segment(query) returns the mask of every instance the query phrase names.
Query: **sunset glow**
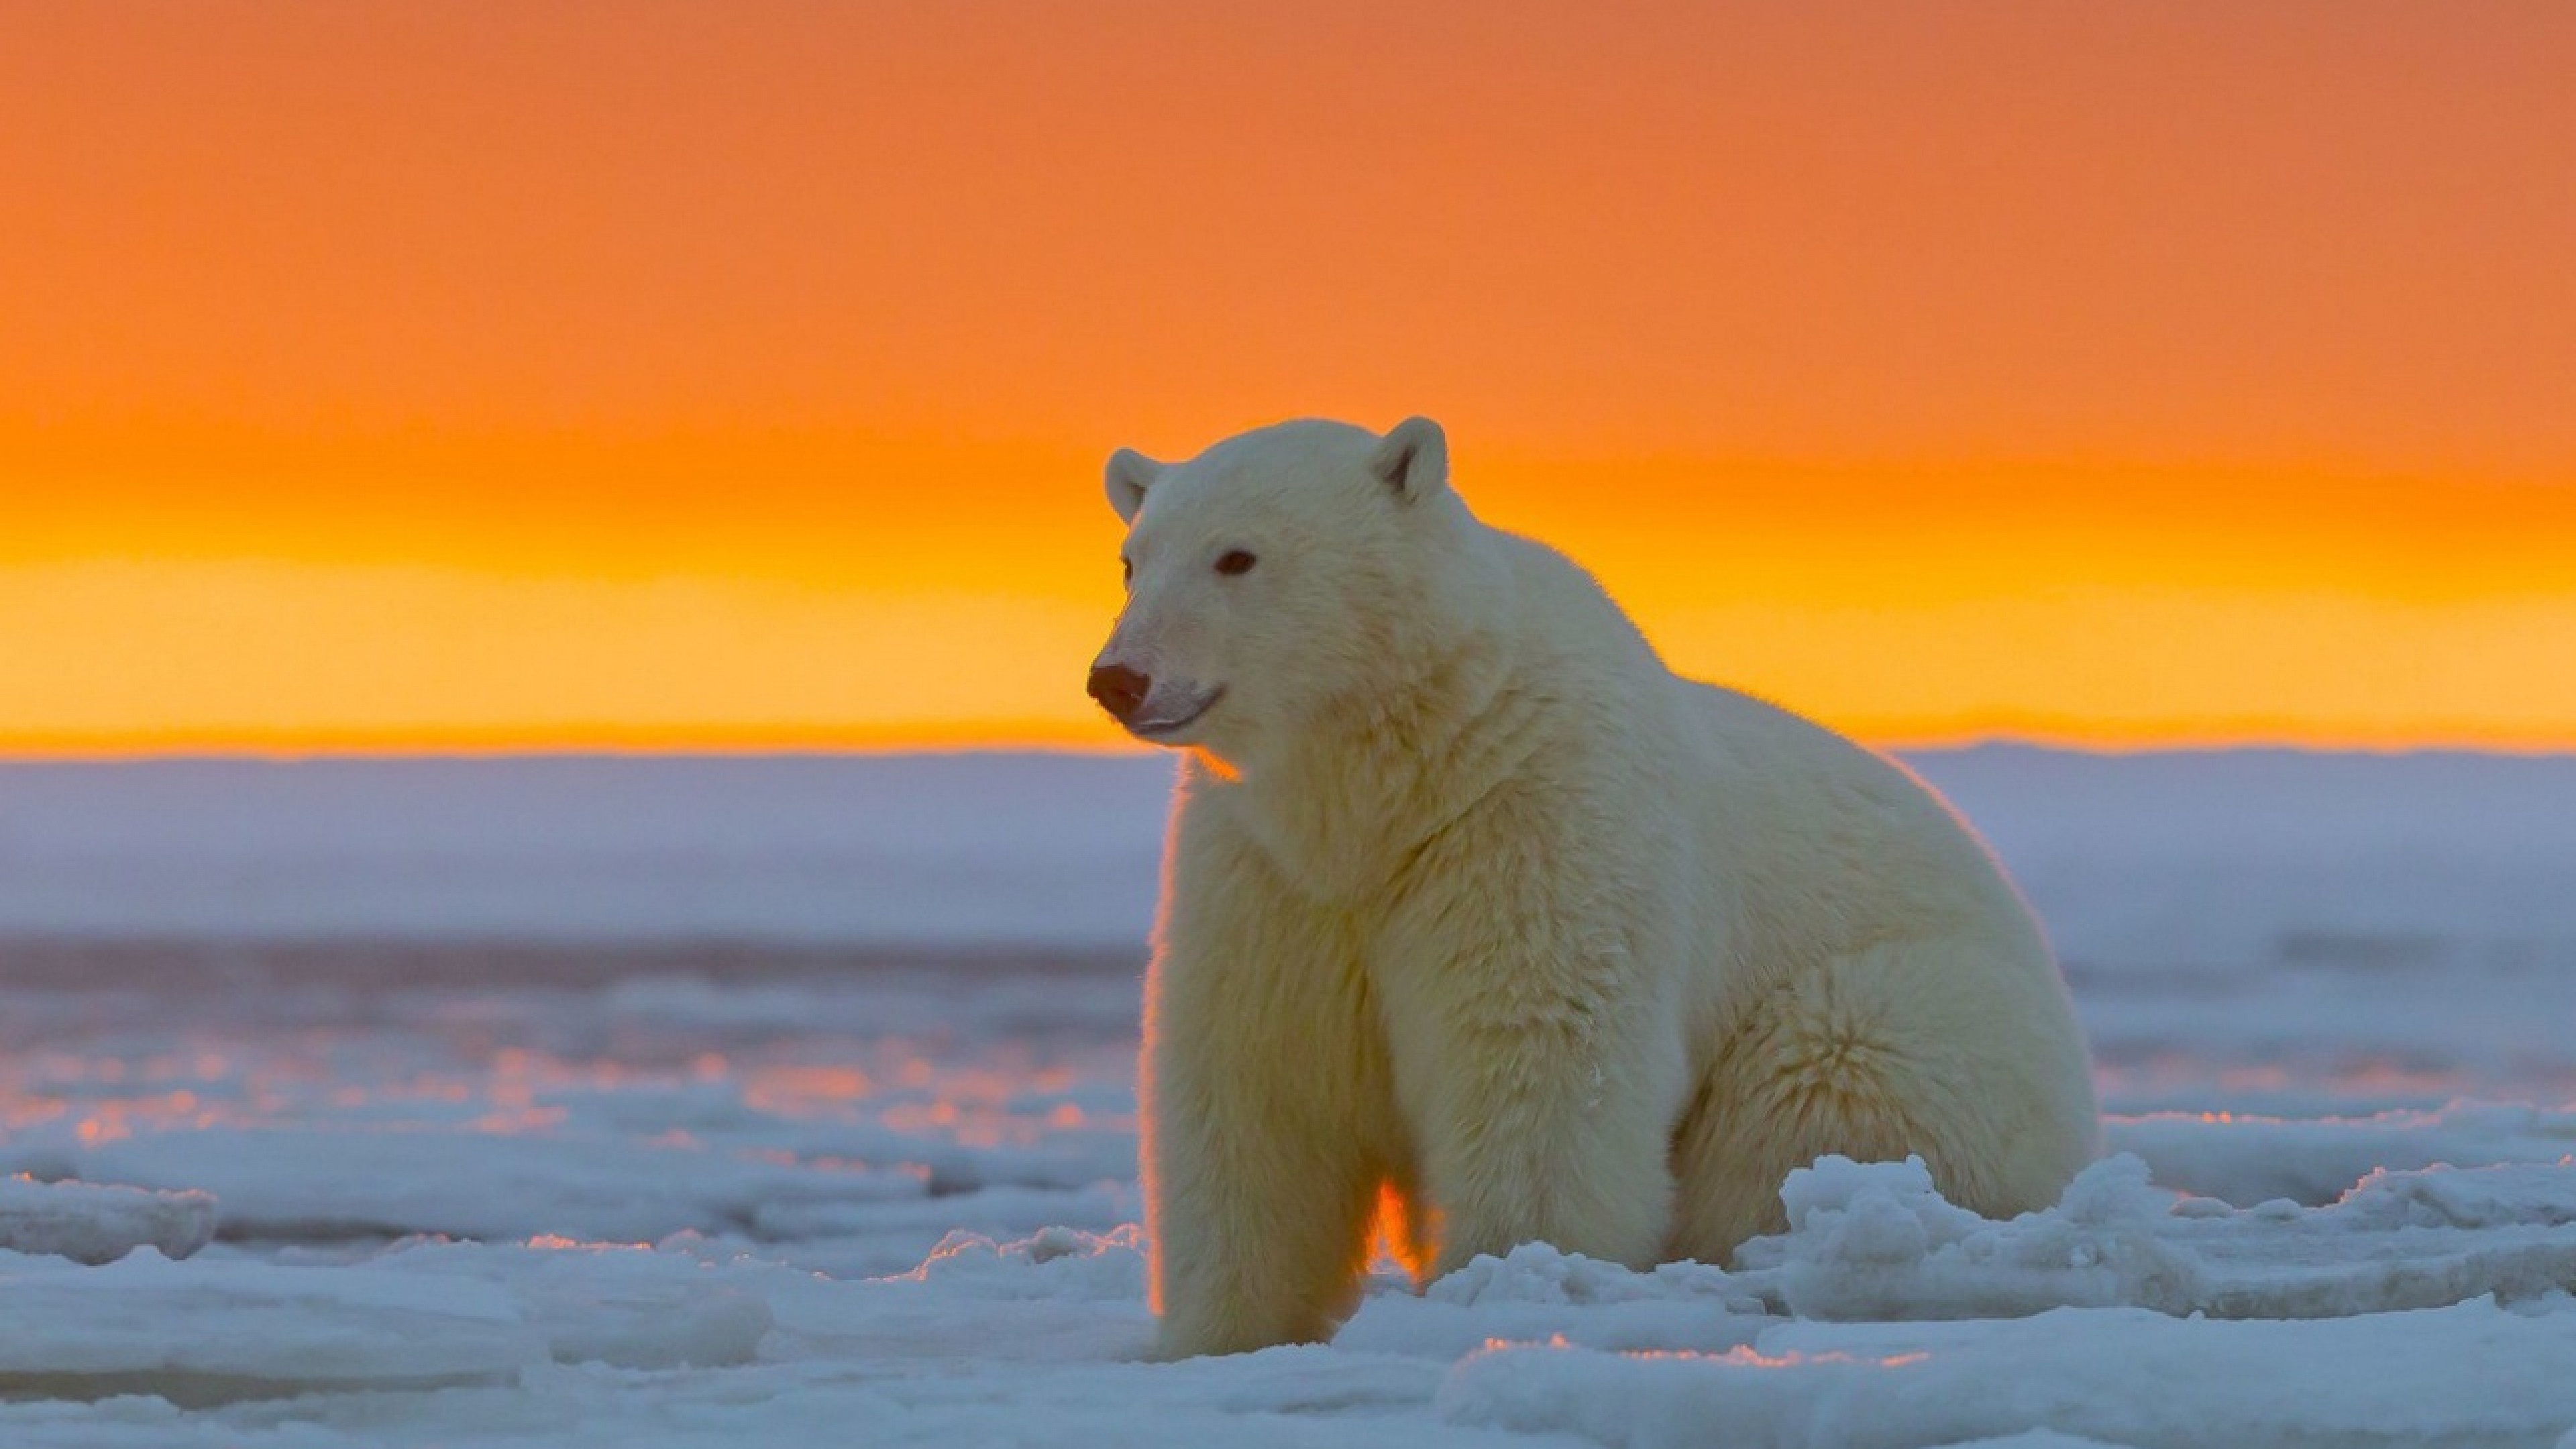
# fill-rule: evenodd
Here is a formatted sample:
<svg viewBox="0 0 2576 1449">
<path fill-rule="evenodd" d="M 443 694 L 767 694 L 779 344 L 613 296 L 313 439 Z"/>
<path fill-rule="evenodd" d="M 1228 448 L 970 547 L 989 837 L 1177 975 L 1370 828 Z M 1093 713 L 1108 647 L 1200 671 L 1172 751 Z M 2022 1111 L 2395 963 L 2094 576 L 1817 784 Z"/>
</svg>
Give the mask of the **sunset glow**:
<svg viewBox="0 0 2576 1449">
<path fill-rule="evenodd" d="M 1469 499 L 1592 566 L 1681 670 L 1762 693 L 1884 742 L 2019 734 L 2082 744 L 2576 745 L 2576 12 L 2560 6 L 1967 7 L 1330 5 L 1260 13 L 1203 4 L 210 4 L 13 10 L 0 69 L 0 752 L 1113 745 L 1080 681 L 1117 605 L 1116 527 L 1096 480 L 1116 445 L 1173 457 L 1275 417 L 1441 418 Z"/>
</svg>

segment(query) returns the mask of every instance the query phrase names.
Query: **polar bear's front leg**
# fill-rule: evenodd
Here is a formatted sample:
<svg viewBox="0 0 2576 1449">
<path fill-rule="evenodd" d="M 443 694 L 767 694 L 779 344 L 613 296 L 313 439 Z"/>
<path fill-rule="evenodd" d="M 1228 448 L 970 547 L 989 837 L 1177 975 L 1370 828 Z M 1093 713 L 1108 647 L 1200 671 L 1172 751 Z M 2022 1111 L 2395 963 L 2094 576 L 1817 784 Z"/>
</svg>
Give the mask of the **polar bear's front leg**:
<svg viewBox="0 0 2576 1449">
<path fill-rule="evenodd" d="M 1668 1136 L 1688 1083 L 1679 1015 L 1628 942 L 1631 922 L 1581 910 L 1582 897 L 1561 882 L 1523 881 L 1472 870 L 1434 892 L 1394 940 L 1380 971 L 1394 1084 L 1418 1152 L 1422 1192 L 1433 1221 L 1433 1277 L 1532 1240 L 1643 1269 L 1659 1260 L 1674 1203 Z"/>
<path fill-rule="evenodd" d="M 1205 878 L 1222 860 L 1180 858 L 1147 991 L 1147 1038 L 1142 1083 L 1144 1171 L 1153 1296 L 1163 1357 L 1237 1352 L 1326 1338 L 1356 1304 L 1383 1165 L 1384 1079 L 1357 967 L 1331 931 L 1261 884 L 1257 865 Z"/>
</svg>

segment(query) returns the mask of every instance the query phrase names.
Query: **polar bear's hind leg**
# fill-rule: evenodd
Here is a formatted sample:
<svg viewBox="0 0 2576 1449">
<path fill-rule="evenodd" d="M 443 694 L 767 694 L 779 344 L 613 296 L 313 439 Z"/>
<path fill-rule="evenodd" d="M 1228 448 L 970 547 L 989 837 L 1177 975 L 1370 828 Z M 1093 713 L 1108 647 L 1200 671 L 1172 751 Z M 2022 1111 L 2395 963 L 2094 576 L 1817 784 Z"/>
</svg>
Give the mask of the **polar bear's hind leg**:
<svg viewBox="0 0 2576 1449">
<path fill-rule="evenodd" d="M 2082 1080 L 2081 1042 L 2051 981 L 1961 956 L 1959 947 L 1878 947 L 1795 973 L 1753 1006 L 1714 1052 L 1674 1136 L 1672 1161 L 1678 1189 L 1671 1255 L 1722 1263 L 1744 1239 L 1787 1227 L 1778 1192 L 1787 1174 L 1830 1152 L 1869 1162 L 1922 1155 L 1945 1197 L 1991 1217 L 2049 1206 L 2093 1152 L 2090 1082 Z"/>
</svg>

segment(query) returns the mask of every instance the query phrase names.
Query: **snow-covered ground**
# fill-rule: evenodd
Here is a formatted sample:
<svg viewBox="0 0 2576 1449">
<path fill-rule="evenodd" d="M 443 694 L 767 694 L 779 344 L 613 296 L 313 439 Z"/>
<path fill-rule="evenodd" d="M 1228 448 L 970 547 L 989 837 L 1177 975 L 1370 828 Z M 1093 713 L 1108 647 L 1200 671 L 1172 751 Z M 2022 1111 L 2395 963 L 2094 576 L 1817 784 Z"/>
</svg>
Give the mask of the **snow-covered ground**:
<svg viewBox="0 0 2576 1449">
<path fill-rule="evenodd" d="M 1733 1263 L 1636 1273 L 1531 1247 L 1413 1293 L 1384 1276 L 1333 1346 L 1167 1365 L 1149 1363 L 1133 1148 L 1136 991 L 1168 771 L 1154 759 L 1041 757 L 0 766 L 0 1444 L 19 1446 L 566 1444 L 1940 1445 L 2576 1444 L 2576 760 L 2237 754 L 2106 759 L 1993 748 L 1913 759 L 1995 842 L 2053 928 L 2098 1052 L 2113 1152 L 2054 1211 L 1999 1225 L 1953 1210 L 1906 1164 L 1823 1164 L 1785 1184 L 1794 1227 Z"/>
</svg>

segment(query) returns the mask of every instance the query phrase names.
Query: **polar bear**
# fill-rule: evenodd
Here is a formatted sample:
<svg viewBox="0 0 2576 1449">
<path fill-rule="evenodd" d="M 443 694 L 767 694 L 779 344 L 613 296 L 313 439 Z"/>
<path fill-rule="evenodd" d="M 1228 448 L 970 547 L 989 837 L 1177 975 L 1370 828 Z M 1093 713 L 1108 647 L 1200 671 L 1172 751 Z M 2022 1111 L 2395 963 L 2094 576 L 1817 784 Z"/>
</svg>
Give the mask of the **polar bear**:
<svg viewBox="0 0 2576 1449">
<path fill-rule="evenodd" d="M 1674 676 L 1595 581 L 1553 550 L 1479 522 L 1451 485 L 1442 429 L 1416 417 L 1381 437 L 1347 424 L 1302 420 L 1251 431 L 1173 466 L 1121 449 L 1107 465 L 1108 497 L 1126 525 L 1127 602 L 1090 675 L 1090 693 L 1135 737 L 1183 751 L 1147 992 L 1141 1095 L 1152 1296 L 1168 1357 L 1325 1339 L 1352 1308 L 1379 1229 L 1421 1280 L 1530 1240 L 1638 1267 L 1680 1257 L 1719 1263 L 1746 1237 L 1781 1228 L 1783 1177 L 1826 1152 L 1877 1160 L 1921 1154 L 1950 1199 L 1993 1216 L 2047 1206 L 2098 1147 L 2086 1044 L 2034 917 L 1971 830 L 1904 768 L 1767 703 Z"/>
</svg>

